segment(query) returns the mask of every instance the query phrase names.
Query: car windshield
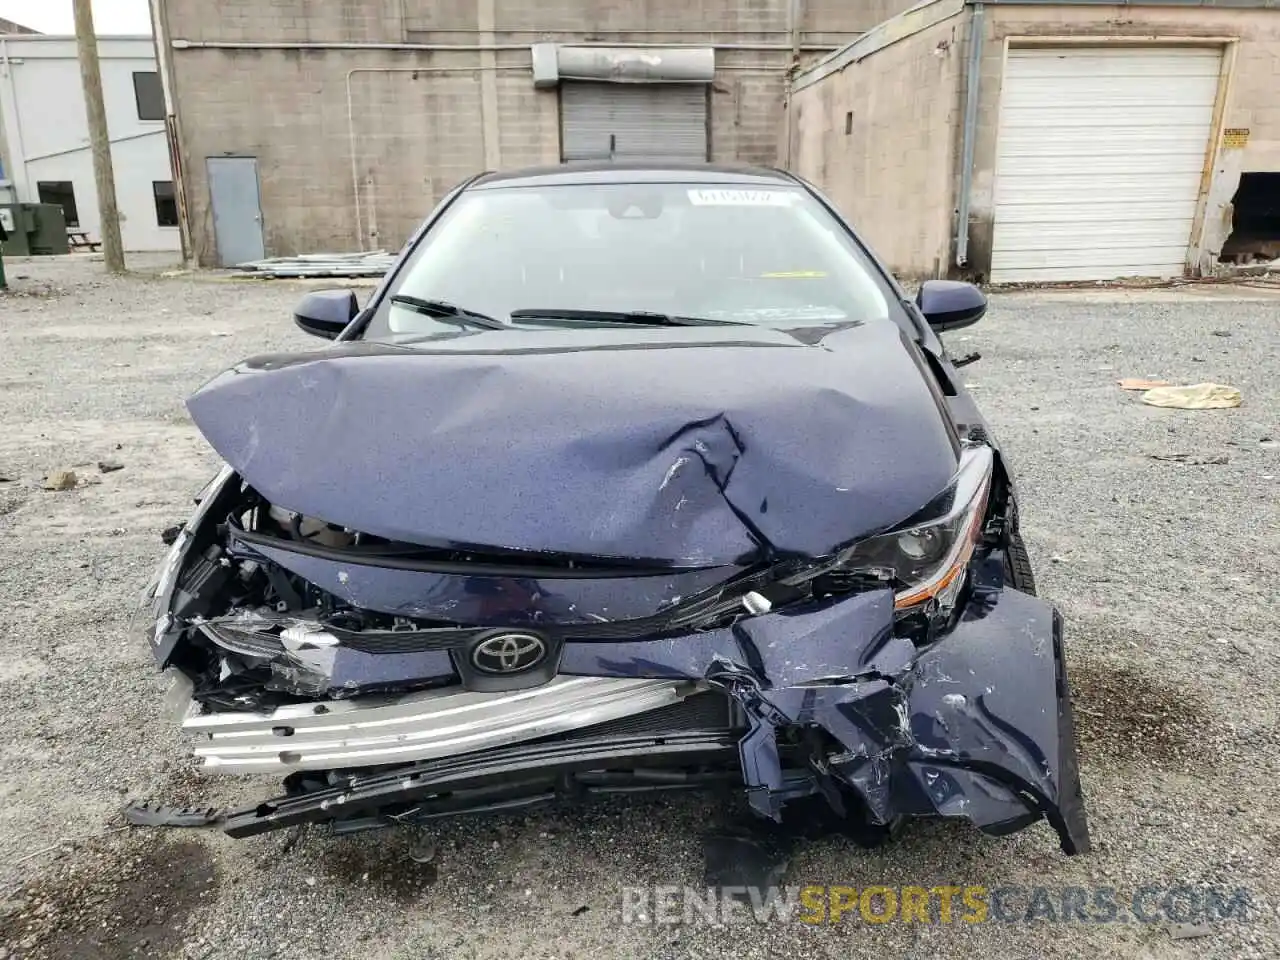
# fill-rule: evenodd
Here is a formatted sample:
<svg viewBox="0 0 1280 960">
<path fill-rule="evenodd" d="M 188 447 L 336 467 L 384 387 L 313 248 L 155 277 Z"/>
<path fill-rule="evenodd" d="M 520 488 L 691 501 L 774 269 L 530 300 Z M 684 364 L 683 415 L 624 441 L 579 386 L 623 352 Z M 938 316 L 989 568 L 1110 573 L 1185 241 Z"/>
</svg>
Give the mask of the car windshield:
<svg viewBox="0 0 1280 960">
<path fill-rule="evenodd" d="M 581 316 L 591 312 L 649 313 L 722 322 L 788 327 L 870 322 L 890 316 L 886 284 L 842 225 L 803 187 L 784 185 L 700 185 L 684 183 L 631 183 L 479 188 L 460 194 L 418 244 L 365 330 L 365 339 L 398 340 L 460 330 L 460 322 L 435 310 L 414 309 L 413 299 L 439 302 L 506 323 L 518 311 L 538 311 L 538 319 L 516 319 L 519 324 L 610 323 L 608 316 Z M 574 312 L 561 320 L 555 311 Z"/>
</svg>

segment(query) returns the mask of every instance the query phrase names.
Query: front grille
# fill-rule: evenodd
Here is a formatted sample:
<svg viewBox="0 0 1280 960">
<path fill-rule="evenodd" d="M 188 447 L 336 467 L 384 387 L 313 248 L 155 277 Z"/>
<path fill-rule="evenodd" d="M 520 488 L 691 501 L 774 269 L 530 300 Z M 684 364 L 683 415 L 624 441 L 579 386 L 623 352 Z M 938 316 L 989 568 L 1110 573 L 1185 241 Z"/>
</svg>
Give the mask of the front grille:
<svg viewBox="0 0 1280 960">
<path fill-rule="evenodd" d="M 725 695 L 715 692 L 704 692 L 692 695 L 679 702 L 642 713 L 624 717 L 550 737 L 538 742 L 568 742 L 579 739 L 613 736 L 654 736 L 664 734 L 699 732 L 718 732 L 736 729 L 745 725 L 739 719 L 732 701 Z"/>
<path fill-rule="evenodd" d="M 707 619 L 719 605 L 729 612 L 734 604 L 720 601 L 718 595 L 655 615 L 621 621 L 534 625 L 536 631 L 551 641 L 610 642 L 656 639 L 710 626 L 715 621 Z M 375 630 L 353 631 L 327 624 L 326 629 L 336 637 L 342 646 L 370 654 L 402 654 L 461 649 L 498 630 L 528 630 L 532 625 L 516 623 L 501 627 L 485 626 L 442 627 L 417 630 L 383 631 Z"/>
</svg>

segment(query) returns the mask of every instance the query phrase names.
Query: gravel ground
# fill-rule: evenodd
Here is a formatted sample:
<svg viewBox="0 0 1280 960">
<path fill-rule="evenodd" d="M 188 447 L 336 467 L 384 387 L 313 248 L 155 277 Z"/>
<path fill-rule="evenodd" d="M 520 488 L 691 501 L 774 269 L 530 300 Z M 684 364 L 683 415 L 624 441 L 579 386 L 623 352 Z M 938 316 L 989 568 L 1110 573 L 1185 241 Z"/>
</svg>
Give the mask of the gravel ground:
<svg viewBox="0 0 1280 960">
<path fill-rule="evenodd" d="M 966 954 L 1006 957 L 1278 957 L 1280 941 L 1272 905 L 1280 898 L 1280 830 L 1272 814 L 1280 751 L 1275 583 L 1280 582 L 1280 405 L 1275 384 L 1280 344 L 1280 296 L 1252 287 L 998 295 L 987 321 L 953 336 L 953 350 L 984 355 L 964 371 L 1014 459 L 1023 495 L 1023 523 L 1043 591 L 1066 613 L 1095 852 L 1067 859 L 1044 824 L 1006 839 L 985 838 L 962 824 L 912 824 L 894 844 L 869 853 L 842 839 L 807 840 L 792 850 L 785 883 L 1110 886 L 1122 900 L 1141 885 L 1248 887 L 1256 919 L 1187 930 L 1168 923 L 835 924 L 622 926 L 619 891 L 624 885 L 701 883 L 703 830 L 721 814 L 709 800 L 650 801 L 342 839 L 320 829 L 233 842 L 216 832 L 121 829 L 117 810 L 127 796 L 219 804 L 249 802 L 274 786 L 245 779 L 202 780 L 161 711 L 162 689 L 146 649 L 127 632 L 135 598 L 162 552 L 158 531 L 179 520 L 216 463 L 185 415 L 182 399 L 205 379 L 250 352 L 315 345 L 288 322 L 302 283 L 236 283 L 195 276 L 158 277 L 159 262 L 126 279 L 107 279 L 96 262 L 10 263 L 11 294 L 0 294 L 0 656 L 0 958 L 240 957 L 714 957 L 918 957 Z M 1114 384 L 1123 375 L 1232 383 L 1246 398 L 1239 410 L 1187 412 L 1147 408 Z M 38 481 L 58 468 L 76 471 L 76 489 L 47 493 Z M 1150 458 L 1172 452 L 1227 460 L 1205 466 Z M 409 859 L 424 843 L 436 846 L 431 864 Z"/>
</svg>

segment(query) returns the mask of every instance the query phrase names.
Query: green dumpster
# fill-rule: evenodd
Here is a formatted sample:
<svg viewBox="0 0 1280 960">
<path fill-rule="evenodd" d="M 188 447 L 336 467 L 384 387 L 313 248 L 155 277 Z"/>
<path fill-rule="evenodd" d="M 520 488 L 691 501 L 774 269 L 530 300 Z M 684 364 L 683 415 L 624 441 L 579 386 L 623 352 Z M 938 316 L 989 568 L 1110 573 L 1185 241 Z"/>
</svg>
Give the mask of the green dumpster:
<svg viewBox="0 0 1280 960">
<path fill-rule="evenodd" d="M 30 246 L 32 254 L 41 255 L 64 255 L 69 253 L 69 242 L 65 214 L 60 204 L 27 204 L 32 216 L 33 230 L 30 236 Z"/>
<path fill-rule="evenodd" d="M 17 203 L 0 205 L 0 218 L 4 221 L 6 231 L 9 235 L 5 248 L 6 253 L 11 256 L 46 255 L 67 254 L 69 250 L 65 219 L 62 207 L 56 204 Z"/>
<path fill-rule="evenodd" d="M 5 253 L 10 256 L 25 256 L 30 254 L 28 238 L 32 225 L 32 219 L 22 204 L 0 205 L 0 219 L 8 236 L 5 242 Z"/>
</svg>

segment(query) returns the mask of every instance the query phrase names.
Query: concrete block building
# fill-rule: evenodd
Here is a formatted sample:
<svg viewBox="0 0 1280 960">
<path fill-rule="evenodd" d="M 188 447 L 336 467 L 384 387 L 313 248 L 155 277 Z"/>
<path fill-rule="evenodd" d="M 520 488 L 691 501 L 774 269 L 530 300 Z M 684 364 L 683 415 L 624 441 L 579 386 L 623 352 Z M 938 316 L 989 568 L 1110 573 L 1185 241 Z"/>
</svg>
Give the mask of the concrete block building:
<svg viewBox="0 0 1280 960">
<path fill-rule="evenodd" d="M 75 37 L 28 34 L 0 34 L 0 203 L 41 202 L 61 204 L 69 226 L 79 227 L 93 239 L 101 238 L 96 187 Z M 175 188 L 171 171 L 163 96 L 151 37 L 99 37 L 99 57 L 123 244 L 128 251 L 178 251 L 181 247 Z"/>
<path fill-rule="evenodd" d="M 789 91 L 785 156 L 797 172 L 826 189 L 898 274 L 911 277 L 967 276 L 998 282 L 1082 281 L 1214 273 L 1224 264 L 1280 257 L 1280 4 L 1273 0 L 1098 3 L 1085 0 L 928 0 L 891 18 L 793 78 Z"/>
<path fill-rule="evenodd" d="M 586 157 L 670 155 L 773 163 L 779 154 L 783 102 L 790 73 L 849 42 L 909 4 L 910 0 L 371 0 L 153 0 L 156 39 L 169 112 L 175 117 L 182 200 L 192 251 L 201 264 L 228 264 L 264 255 L 398 247 L 445 191 L 475 172 Z"/>
</svg>

